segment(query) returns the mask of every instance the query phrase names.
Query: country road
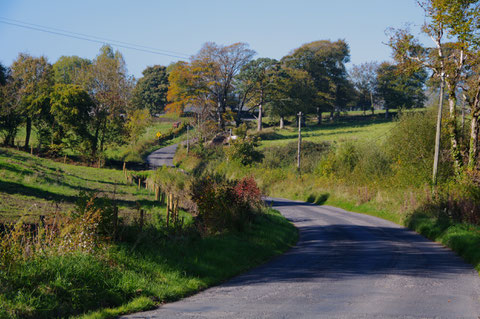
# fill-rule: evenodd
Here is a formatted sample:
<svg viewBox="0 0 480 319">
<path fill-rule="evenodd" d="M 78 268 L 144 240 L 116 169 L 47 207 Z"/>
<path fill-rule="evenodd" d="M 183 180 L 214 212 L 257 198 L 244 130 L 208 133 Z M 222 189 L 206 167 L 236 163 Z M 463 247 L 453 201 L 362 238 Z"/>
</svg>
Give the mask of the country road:
<svg viewBox="0 0 480 319">
<path fill-rule="evenodd" d="M 146 160 L 148 165 L 149 169 L 155 169 L 164 165 L 167 166 L 174 166 L 173 164 L 173 160 L 178 144 L 174 144 L 157 150 L 148 155 Z"/>
<path fill-rule="evenodd" d="M 480 279 L 476 271 L 449 250 L 393 223 L 373 217 L 349 212 L 329 206 L 317 206 L 307 203 L 282 199 L 272 199 L 274 208 L 278 210 L 298 227 L 300 236 L 298 244 L 285 254 L 264 265 L 224 283 L 177 302 L 166 304 L 155 310 L 130 315 L 123 318 L 343 318 L 480 318 Z"/>
</svg>

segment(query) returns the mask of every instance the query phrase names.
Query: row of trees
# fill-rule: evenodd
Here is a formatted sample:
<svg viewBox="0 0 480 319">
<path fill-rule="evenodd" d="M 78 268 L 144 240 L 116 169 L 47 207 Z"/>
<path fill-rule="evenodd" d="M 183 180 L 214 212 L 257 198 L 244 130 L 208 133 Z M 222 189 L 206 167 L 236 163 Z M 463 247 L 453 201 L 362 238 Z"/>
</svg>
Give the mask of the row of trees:
<svg viewBox="0 0 480 319">
<path fill-rule="evenodd" d="M 439 106 L 437 130 L 437 145 L 440 135 L 440 126 L 442 122 L 442 105 L 444 93 L 448 101 L 448 113 L 447 126 L 450 142 L 450 151 L 457 177 L 462 174 L 466 166 L 470 172 L 477 166 L 480 105 L 480 28 L 480 1 L 476 0 L 455 1 L 443 0 L 425 0 L 416 2 L 423 8 L 427 20 L 421 31 L 432 39 L 434 45 L 430 47 L 422 44 L 408 29 L 391 30 L 389 43 L 393 50 L 394 57 L 404 74 L 411 74 L 422 68 L 427 68 L 433 73 L 433 79 L 439 88 L 440 102 Z M 457 108 L 457 102 L 461 97 L 470 107 L 471 120 L 470 139 L 463 149 L 459 139 Z"/>
<path fill-rule="evenodd" d="M 41 146 L 52 153 L 58 153 L 70 148 L 92 160 L 98 159 L 109 145 L 123 143 L 134 143 L 141 133 L 140 126 L 146 123 L 150 115 L 157 115 L 165 111 L 183 112 L 188 109 L 196 111 L 203 123 L 208 119 L 214 120 L 220 129 L 224 129 L 226 121 L 235 120 L 239 125 L 242 113 L 256 110 L 258 115 L 258 129 L 262 130 L 262 117 L 265 111 L 279 118 L 282 128 L 284 117 L 300 112 L 304 114 L 317 114 L 320 125 L 322 112 L 335 112 L 358 105 L 365 110 L 381 103 L 385 108 L 422 106 L 425 98 L 423 91 L 426 75 L 422 68 L 408 75 L 399 72 L 397 66 L 387 63 L 371 63 L 353 67 L 352 72 L 348 73 L 345 65 L 350 59 L 348 44 L 344 40 L 332 41 L 323 40 L 305 44 L 279 60 L 264 58 L 253 59 L 255 53 L 244 42 L 225 46 L 207 42 L 188 62 L 181 61 L 166 67 L 158 65 L 146 68 L 138 81 L 128 75 L 122 55 L 107 45 L 103 46 L 95 59 L 91 60 L 74 56 L 62 57 L 52 65 L 43 57 L 34 57 L 21 53 L 8 69 L 0 65 L 0 132 L 3 136 L 3 144 L 13 146 L 19 128 L 26 127 L 24 148 L 29 149 L 32 129 L 35 128 Z"/>
<path fill-rule="evenodd" d="M 368 105 L 373 111 L 374 104 L 382 104 L 385 108 L 400 107 L 422 107 L 425 100 L 424 89 L 427 74 L 424 68 L 410 74 L 401 73 L 397 66 L 389 63 L 368 63 L 354 67 L 349 75 L 345 66 L 350 58 L 349 48 L 345 41 L 339 40 L 335 42 L 324 40 L 305 44 L 280 60 L 265 58 L 252 59 L 255 53 L 244 43 L 237 43 L 227 46 L 221 46 L 214 43 L 206 43 L 189 62 L 180 62 L 170 67 L 167 110 L 181 112 L 192 106 L 204 118 L 214 118 L 220 129 L 224 129 L 226 119 L 234 114 L 238 125 L 241 112 L 247 110 L 258 110 L 258 129 L 262 129 L 262 114 L 266 107 L 270 114 L 278 116 L 282 125 L 284 116 L 295 114 L 300 111 L 304 114 L 316 114 L 320 125 L 322 112 L 334 112 L 360 105 L 365 111 Z"/>
<path fill-rule="evenodd" d="M 84 59 L 76 56 L 62 57 L 52 65 L 43 57 L 34 57 L 21 53 L 9 68 L 0 67 L 0 132 L 3 136 L 3 145 L 13 146 L 20 127 L 25 126 L 24 148 L 29 149 L 32 129 L 36 128 L 39 146 L 53 154 L 69 149 L 74 150 L 91 160 L 97 160 L 109 145 L 128 142 L 130 137 L 136 138 L 135 132 L 138 128 L 134 125 L 142 115 L 149 115 L 143 109 L 149 106 L 148 96 L 144 97 L 145 101 L 139 98 L 133 77 L 128 76 L 123 56 L 107 45 L 102 47 L 96 58 L 92 60 Z M 140 89 L 146 80 L 137 82 Z"/>
</svg>

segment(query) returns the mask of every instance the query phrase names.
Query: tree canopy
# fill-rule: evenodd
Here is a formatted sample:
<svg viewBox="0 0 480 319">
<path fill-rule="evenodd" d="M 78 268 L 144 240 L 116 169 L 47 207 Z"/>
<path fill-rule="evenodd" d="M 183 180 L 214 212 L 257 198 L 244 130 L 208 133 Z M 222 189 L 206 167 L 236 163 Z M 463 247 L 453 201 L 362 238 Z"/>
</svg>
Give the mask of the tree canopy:
<svg viewBox="0 0 480 319">
<path fill-rule="evenodd" d="M 151 115 L 157 114 L 163 112 L 167 103 L 167 93 L 169 84 L 167 71 L 165 66 L 155 65 L 146 68 L 142 73 L 143 77 L 139 79 L 132 93 L 132 103 L 134 108 L 137 109 L 147 108 Z"/>
</svg>

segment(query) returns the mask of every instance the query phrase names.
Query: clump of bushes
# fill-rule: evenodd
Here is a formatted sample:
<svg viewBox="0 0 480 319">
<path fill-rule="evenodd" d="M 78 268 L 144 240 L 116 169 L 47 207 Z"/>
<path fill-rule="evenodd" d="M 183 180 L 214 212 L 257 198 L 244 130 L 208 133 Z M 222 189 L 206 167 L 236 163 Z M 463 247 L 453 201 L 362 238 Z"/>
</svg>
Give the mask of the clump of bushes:
<svg viewBox="0 0 480 319">
<path fill-rule="evenodd" d="M 264 150 L 263 165 L 267 168 L 284 168 L 290 166 L 296 165 L 298 145 L 297 142 L 292 142 L 282 146 L 270 147 Z M 312 172 L 317 165 L 320 158 L 326 154 L 330 148 L 330 144 L 325 142 L 321 143 L 316 143 L 308 141 L 303 141 L 301 147 L 301 162 L 302 172 Z"/>
<path fill-rule="evenodd" d="M 436 125 L 436 114 L 434 108 L 425 112 L 406 112 L 401 114 L 395 126 L 388 135 L 383 148 L 393 164 L 392 166 L 395 176 L 395 181 L 397 185 L 408 186 L 421 186 L 431 181 L 434 153 Z M 447 126 L 444 122 L 441 139 L 438 179 L 440 183 L 446 182 L 453 172 L 451 159 L 449 149 L 450 147 Z"/>
<path fill-rule="evenodd" d="M 191 187 L 191 197 L 196 206 L 196 221 L 197 227 L 202 234 L 212 234 L 229 230 L 242 231 L 254 220 L 255 215 L 259 213 L 262 204 L 261 197 L 261 192 L 256 183 L 253 177 L 246 177 L 240 180 L 228 180 L 222 175 L 208 174 L 193 181 Z"/>
<path fill-rule="evenodd" d="M 42 256 L 61 255 L 82 252 L 90 253 L 102 247 L 104 243 L 113 238 L 118 225 L 118 211 L 109 199 L 100 197 L 96 194 L 81 193 L 79 197 L 75 211 L 69 214 L 57 214 L 53 216 L 48 216 L 38 224 L 25 224 L 21 218 L 15 225 L 5 225 L 3 231 L 0 232 L 0 270 L 7 270 L 19 263 Z"/>
<path fill-rule="evenodd" d="M 229 161 L 236 161 L 244 165 L 249 165 L 262 160 L 263 154 L 256 149 L 258 146 L 258 138 L 255 136 L 248 136 L 247 131 L 247 127 L 245 123 L 244 123 L 234 130 L 234 134 L 238 137 L 234 140 L 230 141 L 230 145 L 226 147 L 225 155 Z"/>
</svg>

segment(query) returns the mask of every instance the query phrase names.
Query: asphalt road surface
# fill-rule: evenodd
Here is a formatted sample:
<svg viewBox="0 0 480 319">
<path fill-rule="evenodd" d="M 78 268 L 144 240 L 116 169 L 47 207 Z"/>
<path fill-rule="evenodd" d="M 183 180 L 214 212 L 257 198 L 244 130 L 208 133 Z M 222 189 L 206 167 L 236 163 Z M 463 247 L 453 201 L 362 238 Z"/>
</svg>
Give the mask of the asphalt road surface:
<svg viewBox="0 0 480 319">
<path fill-rule="evenodd" d="M 123 318 L 345 318 L 480 318 L 480 279 L 476 271 L 449 250 L 391 222 L 365 215 L 348 212 L 337 208 L 281 199 L 273 199 L 275 208 L 292 221 L 299 230 L 300 237 L 297 245 L 285 254 L 264 265 L 224 283 L 177 302 L 166 304 L 155 310 L 130 315 Z"/>
<path fill-rule="evenodd" d="M 164 165 L 173 167 L 173 159 L 178 145 L 174 144 L 157 150 L 153 152 L 149 155 L 147 157 L 147 163 L 149 167 L 149 169 L 155 169 Z"/>
</svg>

